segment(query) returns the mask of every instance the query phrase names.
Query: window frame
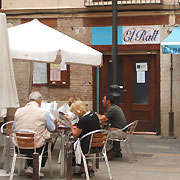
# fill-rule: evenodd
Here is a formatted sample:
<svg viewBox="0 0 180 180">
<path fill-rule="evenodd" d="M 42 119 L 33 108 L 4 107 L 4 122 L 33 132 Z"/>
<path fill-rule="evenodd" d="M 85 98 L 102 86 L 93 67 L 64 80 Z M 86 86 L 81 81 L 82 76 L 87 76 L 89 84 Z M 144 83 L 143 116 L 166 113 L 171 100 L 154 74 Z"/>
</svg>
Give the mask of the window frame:
<svg viewBox="0 0 180 180">
<path fill-rule="evenodd" d="M 67 70 L 62 70 L 61 73 L 61 80 L 59 81 L 50 81 L 50 63 L 46 63 L 47 67 L 47 74 L 46 72 L 47 78 L 47 83 L 38 83 L 34 84 L 32 81 L 32 86 L 38 87 L 45 86 L 51 87 L 64 88 L 70 87 L 70 65 L 65 65 L 67 66 Z M 56 83 L 53 83 L 54 82 Z"/>
<path fill-rule="evenodd" d="M 61 80 L 59 81 L 52 81 L 51 83 L 50 78 L 50 65 L 48 62 L 47 67 L 47 77 L 48 83 L 47 81 L 48 86 L 53 87 L 69 87 L 70 85 L 70 65 L 65 65 L 67 66 L 67 70 L 62 70 L 61 73 Z M 62 82 L 67 82 L 65 83 Z M 53 83 L 54 82 L 56 83 Z"/>
</svg>

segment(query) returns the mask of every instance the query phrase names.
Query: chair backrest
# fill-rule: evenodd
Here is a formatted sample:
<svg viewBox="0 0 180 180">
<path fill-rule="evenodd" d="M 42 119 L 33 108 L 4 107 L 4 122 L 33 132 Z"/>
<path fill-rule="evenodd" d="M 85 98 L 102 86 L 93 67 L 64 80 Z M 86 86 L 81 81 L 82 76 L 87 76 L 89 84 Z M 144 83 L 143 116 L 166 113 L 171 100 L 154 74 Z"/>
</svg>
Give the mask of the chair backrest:
<svg viewBox="0 0 180 180">
<path fill-rule="evenodd" d="M 13 131 L 12 126 L 13 128 L 13 122 L 15 121 L 9 121 L 5 123 L 1 126 L 1 133 L 4 135 L 9 136 Z"/>
<path fill-rule="evenodd" d="M 19 152 L 19 148 L 22 149 L 34 149 L 34 151 L 36 151 L 35 148 L 36 150 L 35 141 L 36 143 L 35 135 L 36 137 L 36 132 L 24 129 L 21 130 L 12 132 L 14 133 L 12 133 L 13 142 L 18 149 Z"/>
<path fill-rule="evenodd" d="M 121 130 L 126 132 L 127 134 L 127 138 L 125 139 L 130 139 L 133 134 L 138 123 L 138 120 L 136 120 L 132 122 L 126 126 L 122 129 Z"/>
<path fill-rule="evenodd" d="M 103 148 L 105 148 L 109 135 L 109 131 L 108 131 L 104 129 L 100 129 L 98 130 L 92 131 L 86 134 L 82 137 L 81 137 L 80 141 L 85 138 L 85 137 L 90 136 L 90 139 L 89 150 L 87 154 L 92 153 L 94 150 L 94 152 L 98 150 L 99 152 L 103 150 Z"/>
</svg>

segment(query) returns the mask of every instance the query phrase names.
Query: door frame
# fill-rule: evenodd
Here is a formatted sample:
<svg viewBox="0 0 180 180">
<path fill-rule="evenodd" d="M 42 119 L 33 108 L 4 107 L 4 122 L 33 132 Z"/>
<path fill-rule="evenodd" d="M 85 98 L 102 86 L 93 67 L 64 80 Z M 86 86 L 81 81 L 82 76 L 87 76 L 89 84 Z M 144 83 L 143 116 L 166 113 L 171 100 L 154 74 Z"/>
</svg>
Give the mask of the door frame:
<svg viewBox="0 0 180 180">
<path fill-rule="evenodd" d="M 155 113 L 154 111 L 155 117 L 155 121 L 154 119 L 155 125 L 155 130 L 157 134 L 160 134 L 161 133 L 160 129 L 161 124 L 160 119 L 160 45 L 158 44 L 145 44 L 143 45 L 118 45 L 118 55 L 129 55 L 151 54 L 155 54 L 155 78 L 156 76 L 155 91 L 154 98 L 156 99 L 155 108 Z M 93 67 L 93 110 L 96 111 L 97 111 L 97 68 Z M 110 45 L 94 45 L 93 48 L 103 53 L 103 55 L 111 55 L 112 46 Z M 104 76 L 106 76 L 107 64 L 108 63 L 104 62 L 104 56 L 103 58 L 103 65 L 101 68 L 105 69 L 104 70 L 102 74 Z M 106 86 L 104 86 L 103 91 L 104 95 L 107 91 L 107 90 Z M 102 97 L 99 96 L 99 104 L 102 104 Z M 107 82 L 103 82 L 104 84 Z M 99 112 L 102 113 L 104 112 Z"/>
<path fill-rule="evenodd" d="M 122 60 L 123 60 L 123 72 L 124 82 L 123 86 L 126 91 L 122 95 L 122 96 L 124 100 L 122 104 L 120 104 L 120 106 L 123 110 L 126 116 L 127 120 L 128 123 L 137 119 L 137 113 L 140 112 L 139 123 L 138 129 L 141 129 L 141 131 L 147 131 L 156 132 L 155 125 L 155 109 L 156 104 L 155 91 L 156 91 L 155 86 L 156 81 L 155 78 L 155 65 L 156 55 L 154 54 L 149 54 L 151 55 L 145 54 L 139 54 L 137 55 L 129 55 L 121 56 L 117 59 Z M 137 104 L 133 102 L 134 96 L 134 82 L 135 78 L 134 74 L 135 62 L 145 62 L 149 61 L 148 69 L 150 70 L 150 74 L 149 79 L 150 77 L 149 88 L 149 104 Z M 141 119 L 143 113 L 145 118 Z M 128 77 L 127 74 L 131 74 Z M 145 114 L 149 114 L 150 115 L 145 115 Z"/>
</svg>

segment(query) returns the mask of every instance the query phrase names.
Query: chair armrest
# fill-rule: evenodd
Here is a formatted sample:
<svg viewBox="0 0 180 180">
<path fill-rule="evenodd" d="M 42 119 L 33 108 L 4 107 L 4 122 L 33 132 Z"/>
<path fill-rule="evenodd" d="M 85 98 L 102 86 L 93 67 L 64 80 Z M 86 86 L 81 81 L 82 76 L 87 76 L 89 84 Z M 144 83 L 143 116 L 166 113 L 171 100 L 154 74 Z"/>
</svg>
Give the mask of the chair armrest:
<svg viewBox="0 0 180 180">
<path fill-rule="evenodd" d="M 9 134 L 11 134 L 13 132 L 13 129 L 12 129 L 13 123 L 14 121 L 9 121 L 0 126 L 2 125 L 0 130 L 1 130 L 1 132 L 3 135 L 8 135 L 9 136 Z M 6 127 L 5 130 L 4 127 Z M 7 127 L 6 127 L 7 126 Z"/>
<path fill-rule="evenodd" d="M 109 130 L 118 130 L 118 128 L 116 128 L 110 127 Z"/>
</svg>

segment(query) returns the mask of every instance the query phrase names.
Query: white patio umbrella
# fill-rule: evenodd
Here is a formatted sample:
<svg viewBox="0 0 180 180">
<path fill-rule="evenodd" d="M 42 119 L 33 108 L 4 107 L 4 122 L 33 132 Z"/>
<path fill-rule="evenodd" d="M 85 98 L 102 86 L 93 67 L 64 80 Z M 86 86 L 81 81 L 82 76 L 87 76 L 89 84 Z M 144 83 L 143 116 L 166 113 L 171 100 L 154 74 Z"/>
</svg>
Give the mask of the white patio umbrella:
<svg viewBox="0 0 180 180">
<path fill-rule="evenodd" d="M 102 64 L 102 53 L 64 34 L 42 23 L 39 20 L 35 19 L 31 21 L 20 25 L 12 27 L 8 29 L 9 39 L 12 56 L 13 59 L 34 61 L 50 63 L 59 63 L 63 61 L 68 64 L 73 64 L 71 63 L 98 66 Z M 31 67 L 29 92 L 31 92 L 32 86 L 32 62 Z"/>
<path fill-rule="evenodd" d="M 0 116 L 2 115 L 1 112 L 5 109 L 9 107 L 19 107 L 19 104 L 17 92 L 15 81 L 13 68 L 11 55 L 9 45 L 8 33 L 7 28 L 6 16 L 4 13 L 0 13 Z"/>
<path fill-rule="evenodd" d="M 75 63 L 88 65 L 97 66 L 101 65 L 102 61 L 102 53 L 101 53 L 86 45 L 60 32 L 42 23 L 36 19 L 31 21 L 8 29 L 10 45 L 13 60 L 14 59 L 18 59 L 29 60 L 52 63 L 53 62 L 60 62 L 61 60 L 67 63 Z"/>
</svg>

